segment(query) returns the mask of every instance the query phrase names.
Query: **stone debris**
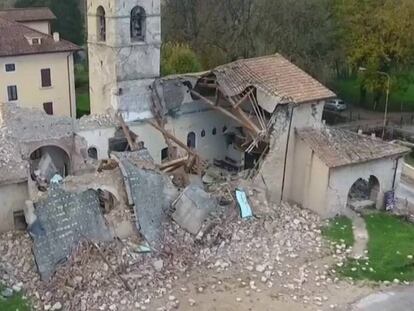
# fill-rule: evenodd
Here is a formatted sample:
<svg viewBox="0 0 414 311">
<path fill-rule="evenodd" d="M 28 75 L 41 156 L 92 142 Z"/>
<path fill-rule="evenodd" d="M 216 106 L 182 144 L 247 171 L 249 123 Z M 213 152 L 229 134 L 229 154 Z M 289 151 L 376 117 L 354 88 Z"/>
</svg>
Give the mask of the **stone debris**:
<svg viewBox="0 0 414 311">
<path fill-rule="evenodd" d="M 181 293 L 191 295 L 188 286 L 194 287 L 195 293 L 202 294 L 208 290 L 223 290 L 222 277 L 241 272 L 240 283 L 250 294 L 269 288 L 275 289 L 285 296 L 323 305 L 327 299 L 315 299 L 307 297 L 324 297 L 314 293 L 318 288 L 316 282 L 322 288 L 337 282 L 331 278 L 327 268 L 315 266 L 312 262 L 329 254 L 330 250 L 324 246 L 319 228 L 321 223 L 318 217 L 311 213 L 293 206 L 284 204 L 274 208 L 273 215 L 242 222 L 236 206 L 222 207 L 210 218 L 209 228 L 203 228 L 203 235 L 195 237 L 170 220 L 162 224 L 164 240 L 157 251 L 147 254 L 137 252 L 141 241 L 135 236 L 121 240 L 99 244 L 104 257 L 87 241 L 82 241 L 65 263 L 57 271 L 48 283 L 40 281 L 31 251 L 31 240 L 27 234 L 17 233 L 9 233 L 0 236 L 0 279 L 8 285 L 22 284 L 22 289 L 32 302 L 36 310 L 52 309 L 61 306 L 62 310 L 144 310 L 175 310 L 181 303 L 177 295 Z M 186 279 L 201 271 L 215 276 L 215 283 L 202 280 L 191 285 Z M 187 301 L 190 306 L 197 305 L 195 297 L 187 296 Z M 119 276 L 128 283 L 132 291 L 126 289 Z"/>
</svg>

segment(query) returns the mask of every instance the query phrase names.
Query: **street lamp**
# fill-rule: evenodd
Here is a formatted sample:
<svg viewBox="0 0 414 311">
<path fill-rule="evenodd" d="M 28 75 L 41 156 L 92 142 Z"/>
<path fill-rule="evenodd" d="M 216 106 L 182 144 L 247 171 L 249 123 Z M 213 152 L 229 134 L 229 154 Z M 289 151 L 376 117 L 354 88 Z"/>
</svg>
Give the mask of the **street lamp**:
<svg viewBox="0 0 414 311">
<path fill-rule="evenodd" d="M 391 79 L 390 75 L 388 73 L 380 71 L 376 71 L 377 74 L 382 75 L 387 77 L 387 81 L 386 100 L 384 118 L 383 130 L 382 135 L 382 139 L 384 139 L 385 135 L 385 131 L 387 122 L 388 114 L 388 108 L 390 91 Z M 367 68 L 363 67 L 361 67 L 360 66 L 359 71 L 363 72 L 367 71 Z"/>
</svg>

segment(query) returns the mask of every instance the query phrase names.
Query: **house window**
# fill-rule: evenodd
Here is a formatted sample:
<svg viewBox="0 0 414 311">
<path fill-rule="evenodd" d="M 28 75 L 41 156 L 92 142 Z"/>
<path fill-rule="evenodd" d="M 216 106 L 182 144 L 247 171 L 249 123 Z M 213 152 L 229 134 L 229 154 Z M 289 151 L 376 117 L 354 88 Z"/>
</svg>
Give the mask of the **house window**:
<svg viewBox="0 0 414 311">
<path fill-rule="evenodd" d="M 5 71 L 8 72 L 14 72 L 15 70 L 15 64 L 6 64 L 5 67 Z"/>
<path fill-rule="evenodd" d="M 224 134 L 227 130 L 227 126 L 223 126 L 222 131 Z"/>
<path fill-rule="evenodd" d="M 43 104 L 44 111 L 49 115 L 53 115 L 53 103 L 51 102 L 47 102 Z"/>
<path fill-rule="evenodd" d="M 206 136 L 206 132 L 207 131 L 203 130 L 201 132 L 201 137 L 205 137 Z"/>
<path fill-rule="evenodd" d="M 50 87 L 52 86 L 51 79 L 51 73 L 50 69 L 42 69 L 41 72 L 41 86 L 44 87 Z"/>
<path fill-rule="evenodd" d="M 145 39 L 145 11 L 142 7 L 136 6 L 138 7 L 133 8 L 131 12 L 130 29 L 131 40 L 134 41 L 144 41 Z"/>
<path fill-rule="evenodd" d="M 97 37 L 98 41 L 106 41 L 106 16 L 104 8 L 101 6 L 99 6 L 97 10 Z"/>
<path fill-rule="evenodd" d="M 190 132 L 187 137 L 187 146 L 190 148 L 195 149 L 196 147 L 196 134 L 194 132 Z"/>
<path fill-rule="evenodd" d="M 17 87 L 18 86 L 14 85 L 12 86 L 8 86 L 7 88 L 8 96 L 8 100 L 11 101 L 16 101 L 18 100 Z"/>
<path fill-rule="evenodd" d="M 213 128 L 212 133 L 212 135 L 216 135 L 217 133 L 217 129 L 215 128 Z"/>
</svg>

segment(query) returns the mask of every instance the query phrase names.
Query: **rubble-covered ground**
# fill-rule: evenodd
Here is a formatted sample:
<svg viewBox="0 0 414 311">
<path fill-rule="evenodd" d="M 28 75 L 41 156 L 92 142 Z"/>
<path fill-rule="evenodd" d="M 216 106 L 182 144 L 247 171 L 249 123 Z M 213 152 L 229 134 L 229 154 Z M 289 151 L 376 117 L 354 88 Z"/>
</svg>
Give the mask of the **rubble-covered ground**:
<svg viewBox="0 0 414 311">
<path fill-rule="evenodd" d="M 40 281 L 31 251 L 32 242 L 29 236 L 23 233 L 10 233 L 0 236 L 0 281 L 25 293 L 36 310 L 126 310 L 247 310 L 345 310 L 346 305 L 371 292 L 370 288 L 352 285 L 336 278 L 332 267 L 344 256 L 345 250 L 338 246 L 334 254 L 321 235 L 322 222 L 313 213 L 283 204 L 270 215 L 250 220 L 241 220 L 235 207 L 227 208 L 205 227 L 203 236 L 195 238 L 173 223 L 165 224 L 165 241 L 157 252 L 148 254 L 138 252 L 139 239 L 117 240 L 108 245 L 94 245 L 86 241 L 75 250 L 70 261 L 60 268 L 50 283 Z"/>
</svg>

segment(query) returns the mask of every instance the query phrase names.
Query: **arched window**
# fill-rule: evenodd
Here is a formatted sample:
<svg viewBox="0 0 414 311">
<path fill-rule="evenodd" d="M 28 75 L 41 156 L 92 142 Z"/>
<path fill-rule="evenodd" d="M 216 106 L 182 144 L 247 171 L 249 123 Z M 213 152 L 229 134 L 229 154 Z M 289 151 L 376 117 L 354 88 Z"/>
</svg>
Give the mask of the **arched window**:
<svg viewBox="0 0 414 311">
<path fill-rule="evenodd" d="M 97 160 L 98 158 L 98 153 L 96 148 L 94 147 L 90 147 L 88 150 L 88 156 L 89 158 Z"/>
<path fill-rule="evenodd" d="M 99 6 L 97 10 L 97 37 L 98 41 L 106 41 L 106 22 L 105 9 L 101 6 Z"/>
<path fill-rule="evenodd" d="M 190 148 L 195 149 L 196 147 L 196 134 L 194 132 L 190 132 L 187 137 L 187 146 Z"/>
<path fill-rule="evenodd" d="M 201 137 L 205 137 L 206 135 L 206 131 L 203 129 L 201 132 Z"/>
<path fill-rule="evenodd" d="M 216 135 L 217 133 L 217 129 L 215 128 L 213 128 L 212 133 L 212 135 Z"/>
<path fill-rule="evenodd" d="M 145 11 L 142 7 L 136 6 L 138 7 L 133 8 L 131 12 L 130 29 L 131 40 L 134 41 L 144 41 L 145 39 L 145 21 L 146 17 L 145 15 Z"/>
</svg>

